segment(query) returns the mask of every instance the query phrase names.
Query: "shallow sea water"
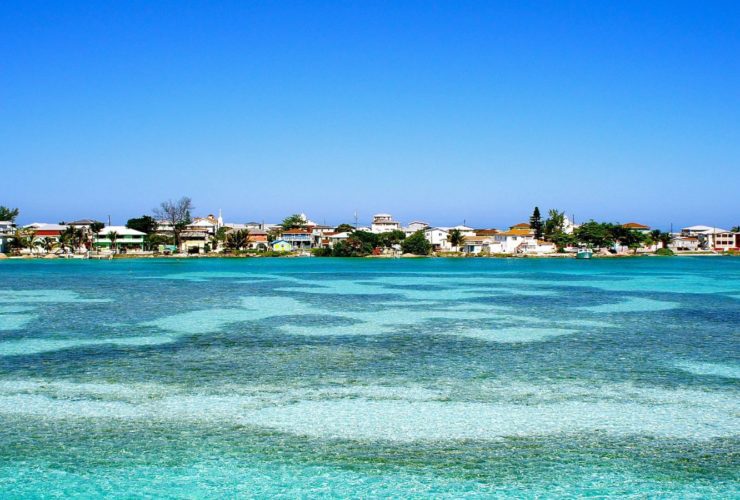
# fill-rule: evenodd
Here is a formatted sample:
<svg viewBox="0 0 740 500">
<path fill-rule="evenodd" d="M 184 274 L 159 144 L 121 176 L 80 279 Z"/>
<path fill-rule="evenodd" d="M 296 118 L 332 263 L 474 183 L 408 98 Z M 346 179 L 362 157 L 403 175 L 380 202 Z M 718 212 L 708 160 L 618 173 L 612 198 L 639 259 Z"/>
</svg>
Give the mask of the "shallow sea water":
<svg viewBox="0 0 740 500">
<path fill-rule="evenodd" d="M 740 258 L 681 257 L 578 261 L 534 259 L 237 259 L 141 260 L 101 262 L 2 261 L 0 269 L 0 498 L 63 496 L 164 497 L 291 497 L 630 496 L 738 498 L 740 489 Z"/>
</svg>

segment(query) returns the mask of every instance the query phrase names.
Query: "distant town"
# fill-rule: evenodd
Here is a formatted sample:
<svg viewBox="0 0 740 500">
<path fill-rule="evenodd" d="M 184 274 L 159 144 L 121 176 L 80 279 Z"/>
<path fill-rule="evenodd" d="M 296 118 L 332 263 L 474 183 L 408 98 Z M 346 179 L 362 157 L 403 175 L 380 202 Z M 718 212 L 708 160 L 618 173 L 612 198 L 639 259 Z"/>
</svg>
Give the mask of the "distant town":
<svg viewBox="0 0 740 500">
<path fill-rule="evenodd" d="M 293 214 L 276 223 L 253 222 L 239 223 L 225 221 L 221 212 L 192 217 L 193 204 L 189 197 L 173 201 L 165 201 L 148 215 L 129 219 L 125 225 L 109 225 L 94 219 L 52 222 L 36 222 L 22 226 L 15 223 L 20 209 L 0 206 L 0 254 L 4 257 L 84 258 L 108 258 L 128 256 L 195 256 L 199 255 L 248 256 L 286 256 L 305 255 L 347 257 L 384 256 L 388 257 L 433 255 L 442 256 L 576 256 L 583 259 L 593 256 L 700 254 L 734 254 L 740 252 L 740 226 L 726 229 L 705 225 L 696 225 L 683 228 L 676 232 L 665 232 L 637 222 L 615 223 L 588 221 L 577 225 L 561 211 L 552 209 L 543 215 L 536 206 L 528 219 L 503 228 L 477 228 L 461 225 L 450 227 L 434 226 L 425 221 L 417 220 L 403 224 L 387 213 L 374 214 L 369 225 L 348 222 L 333 226 L 316 223 L 305 214 Z"/>
</svg>

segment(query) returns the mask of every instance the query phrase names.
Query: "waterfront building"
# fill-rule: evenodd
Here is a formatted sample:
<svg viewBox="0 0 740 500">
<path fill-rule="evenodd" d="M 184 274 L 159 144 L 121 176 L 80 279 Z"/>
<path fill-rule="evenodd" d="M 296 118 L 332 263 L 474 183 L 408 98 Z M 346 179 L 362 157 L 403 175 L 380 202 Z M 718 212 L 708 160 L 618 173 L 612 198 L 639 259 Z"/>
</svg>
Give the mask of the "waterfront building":
<svg viewBox="0 0 740 500">
<path fill-rule="evenodd" d="M 11 221 L 0 221 L 0 253 L 6 253 L 10 250 L 10 246 L 9 242 L 16 229 L 15 223 Z"/>
<path fill-rule="evenodd" d="M 60 235 L 67 229 L 67 225 L 60 224 L 44 223 L 40 223 L 36 222 L 31 224 L 24 226 L 24 229 L 30 229 L 34 231 L 36 237 L 41 238 L 50 237 L 58 240 Z"/>
<path fill-rule="evenodd" d="M 376 234 L 381 233 L 388 232 L 396 230 L 400 230 L 400 223 L 394 220 L 390 214 L 384 214 L 374 214 L 371 228 L 371 232 L 376 233 Z"/>
<path fill-rule="evenodd" d="M 310 229 L 290 229 L 283 232 L 281 238 L 284 241 L 290 244 L 293 249 L 308 249 L 312 247 L 313 243 L 313 231 Z"/>
<path fill-rule="evenodd" d="M 507 231 L 499 232 L 493 236 L 494 242 L 501 244 L 501 253 L 528 253 L 536 251 L 538 245 L 533 231 L 530 229 L 528 224 L 518 224 L 513 226 Z"/>
<path fill-rule="evenodd" d="M 716 235 L 729 233 L 730 231 L 721 228 L 702 225 L 696 225 L 687 227 L 681 229 L 681 236 L 693 236 L 698 238 L 699 244 L 699 249 L 704 250 L 709 250 L 715 248 L 715 239 Z"/>
<path fill-rule="evenodd" d="M 451 251 L 452 247 L 449 241 L 449 231 L 445 228 L 433 227 L 425 230 L 424 235 L 427 240 L 432 246 L 433 251 Z"/>
<path fill-rule="evenodd" d="M 93 244 L 95 248 L 110 250 L 114 247 L 111 237 L 111 233 L 116 233 L 115 247 L 118 252 L 124 253 L 132 251 L 144 251 L 144 239 L 147 234 L 124 226 L 107 226 L 97 233 L 93 235 Z"/>
<path fill-rule="evenodd" d="M 293 249 L 292 245 L 287 241 L 283 239 L 279 239 L 272 242 L 271 246 L 274 251 L 281 252 L 291 252 Z"/>
<path fill-rule="evenodd" d="M 647 234 L 651 231 L 651 227 L 649 226 L 634 222 L 629 222 L 621 225 L 626 229 L 638 232 L 643 234 Z"/>
</svg>

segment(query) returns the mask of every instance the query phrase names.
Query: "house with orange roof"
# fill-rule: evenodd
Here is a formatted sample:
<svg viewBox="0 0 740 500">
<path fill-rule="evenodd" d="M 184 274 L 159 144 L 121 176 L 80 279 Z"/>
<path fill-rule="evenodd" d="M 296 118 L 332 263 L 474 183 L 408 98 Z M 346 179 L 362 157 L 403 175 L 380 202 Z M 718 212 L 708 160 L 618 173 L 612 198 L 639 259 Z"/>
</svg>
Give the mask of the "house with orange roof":
<svg viewBox="0 0 740 500">
<path fill-rule="evenodd" d="M 629 222 L 621 225 L 623 228 L 635 231 L 646 234 L 650 232 L 651 227 L 649 226 L 634 222 Z"/>
</svg>

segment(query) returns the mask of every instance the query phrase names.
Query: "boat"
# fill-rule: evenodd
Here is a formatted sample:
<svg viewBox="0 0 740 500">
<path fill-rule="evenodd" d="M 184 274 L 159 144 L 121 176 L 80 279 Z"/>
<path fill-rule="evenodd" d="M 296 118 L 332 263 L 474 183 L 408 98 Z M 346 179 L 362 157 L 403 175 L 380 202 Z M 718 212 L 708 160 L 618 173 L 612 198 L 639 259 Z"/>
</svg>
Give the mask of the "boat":
<svg viewBox="0 0 740 500">
<path fill-rule="evenodd" d="M 582 248 L 577 251 L 576 256 L 577 259 L 591 259 L 593 254 L 593 250 L 586 248 Z"/>
</svg>

